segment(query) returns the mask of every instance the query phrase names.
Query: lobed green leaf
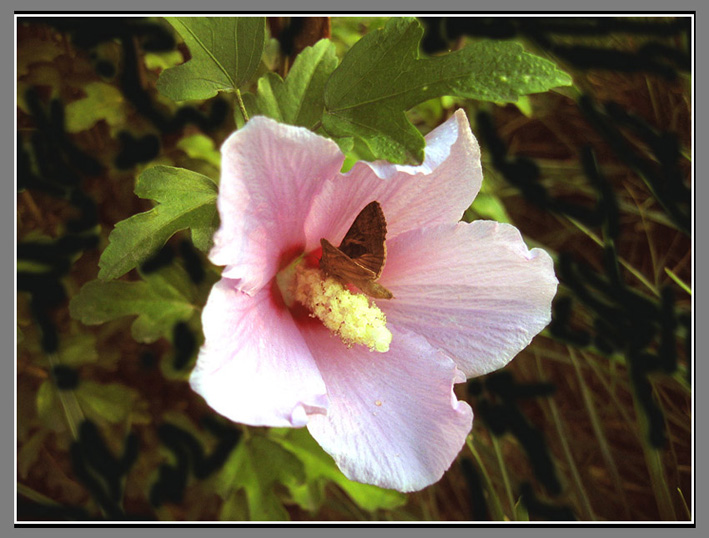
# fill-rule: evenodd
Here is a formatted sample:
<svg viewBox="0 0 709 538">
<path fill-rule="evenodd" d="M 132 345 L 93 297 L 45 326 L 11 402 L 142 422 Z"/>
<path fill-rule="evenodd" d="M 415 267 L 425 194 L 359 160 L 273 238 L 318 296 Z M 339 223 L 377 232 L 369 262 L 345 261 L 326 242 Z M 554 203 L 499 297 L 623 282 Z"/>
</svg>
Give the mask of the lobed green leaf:
<svg viewBox="0 0 709 538">
<path fill-rule="evenodd" d="M 380 509 L 393 509 L 404 505 L 407 499 L 405 495 L 399 492 L 349 480 L 338 468 L 333 459 L 319 446 L 306 429 L 288 430 L 287 435 L 280 437 L 274 436 L 274 439 L 290 452 L 297 456 L 304 466 L 306 479 L 304 483 L 288 483 L 289 490 L 295 502 L 305 509 L 316 511 L 324 499 L 324 486 L 328 481 L 336 484 L 361 508 L 368 511 L 374 511 Z"/>
<path fill-rule="evenodd" d="M 265 35 L 265 17 L 167 17 L 168 21 L 183 38 L 192 56 L 186 63 L 163 70 L 158 80 L 157 88 L 164 95 L 176 101 L 205 99 L 213 97 L 220 91 L 234 91 L 250 80 L 259 66 L 264 47 Z"/>
<path fill-rule="evenodd" d="M 320 121 L 324 107 L 324 89 L 328 79 L 338 62 L 333 43 L 324 38 L 311 47 L 306 47 L 297 57 L 284 81 L 277 73 L 269 72 L 259 79 L 257 93 L 252 105 L 258 113 L 284 123 L 311 128 Z"/>
<path fill-rule="evenodd" d="M 227 500 L 227 507 L 222 516 L 234 513 L 233 500 L 240 498 L 233 496 L 242 489 L 247 502 L 249 519 L 263 521 L 285 520 L 289 519 L 288 513 L 273 488 L 278 483 L 302 482 L 304 478 L 303 466 L 299 460 L 281 446 L 266 437 L 255 436 L 241 442 L 234 451 L 217 478 L 217 490 L 221 496 Z"/>
<path fill-rule="evenodd" d="M 71 299 L 69 306 L 71 316 L 88 325 L 96 325 L 126 316 L 138 316 L 131 326 L 131 334 L 137 342 L 153 342 L 162 337 L 169 337 L 176 322 L 186 321 L 195 313 L 196 309 L 185 294 L 159 274 L 151 275 L 149 281 L 128 282 L 124 281 L 112 281 L 106 282 L 99 280 L 90 281 L 82 287 L 78 294 Z"/>
<path fill-rule="evenodd" d="M 323 117 L 323 128 L 334 137 L 354 137 L 365 143 L 374 156 L 398 163 L 420 164 L 424 156 L 424 138 L 405 116 L 405 111 L 416 105 L 433 98 L 447 95 L 496 102 L 516 102 L 521 95 L 546 91 L 553 87 L 571 84 L 571 78 L 549 61 L 525 52 L 518 43 L 484 41 L 470 44 L 461 50 L 437 57 L 420 59 L 418 48 L 424 30 L 414 18 L 392 18 L 384 28 L 366 35 L 352 47 L 332 74 L 325 88 L 326 111 Z"/>
<path fill-rule="evenodd" d="M 145 170 L 139 177 L 136 184 L 135 192 L 139 197 L 152 199 L 160 203 L 149 211 L 134 215 L 118 223 L 109 236 L 109 244 L 103 252 L 99 261 L 99 279 L 106 280 L 117 278 L 136 267 L 159 251 L 173 234 L 180 230 L 191 229 L 193 244 L 202 251 L 208 250 L 211 244 L 211 238 L 217 226 L 218 217 L 216 209 L 217 186 L 210 178 L 189 170 L 159 165 Z"/>
</svg>

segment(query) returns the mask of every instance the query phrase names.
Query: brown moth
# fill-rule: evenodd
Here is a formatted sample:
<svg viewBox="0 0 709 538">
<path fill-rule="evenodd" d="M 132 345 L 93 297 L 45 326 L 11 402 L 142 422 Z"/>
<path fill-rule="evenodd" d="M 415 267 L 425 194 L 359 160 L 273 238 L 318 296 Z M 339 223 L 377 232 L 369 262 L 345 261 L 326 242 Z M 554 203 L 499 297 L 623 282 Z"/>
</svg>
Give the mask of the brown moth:
<svg viewBox="0 0 709 538">
<path fill-rule="evenodd" d="M 353 284 L 368 296 L 379 299 L 390 299 L 394 296 L 389 290 L 376 282 L 381 275 L 386 259 L 386 247 L 385 243 L 386 229 L 386 221 L 380 204 L 376 201 L 372 201 L 358 214 L 339 247 L 334 247 L 327 239 L 321 238 L 322 252 L 320 266 L 325 273 L 340 280 L 341 282 Z"/>
</svg>

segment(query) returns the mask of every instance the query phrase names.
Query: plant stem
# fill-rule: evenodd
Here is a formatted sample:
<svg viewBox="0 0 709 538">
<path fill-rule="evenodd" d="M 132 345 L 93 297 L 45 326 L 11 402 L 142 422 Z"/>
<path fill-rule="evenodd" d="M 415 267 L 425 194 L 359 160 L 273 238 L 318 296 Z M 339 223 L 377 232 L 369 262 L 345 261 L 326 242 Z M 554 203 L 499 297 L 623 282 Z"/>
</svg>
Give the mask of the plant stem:
<svg viewBox="0 0 709 538">
<path fill-rule="evenodd" d="M 573 348 L 567 346 L 570 358 L 573 364 L 578 382 L 581 389 L 581 394 L 595 434 L 601 453 L 614 484 L 622 502 L 626 519 L 630 520 L 632 516 L 620 475 L 615 464 L 610 448 L 592 399 L 591 392 L 586 384 L 579 364 Z"/>
<path fill-rule="evenodd" d="M 482 459 L 473 444 L 472 435 L 468 435 L 466 439 L 466 445 L 475 459 L 480 469 L 491 500 L 491 510 L 493 519 L 497 521 L 505 521 L 505 517 L 499 497 L 494 487 L 491 479 L 483 463 Z"/>
<path fill-rule="evenodd" d="M 691 288 L 676 275 L 673 271 L 666 267 L 665 266 L 664 270 L 667 275 L 676 283 L 687 293 L 691 296 L 692 292 Z"/>
<path fill-rule="evenodd" d="M 243 117 L 245 122 L 249 122 L 249 117 L 244 104 L 240 91 L 237 87 L 235 90 L 235 96 L 238 107 Z"/>
<path fill-rule="evenodd" d="M 623 267 L 634 276 L 651 291 L 654 295 L 659 297 L 660 295 L 659 291 L 637 270 L 629 263 L 622 258 L 618 257 L 618 260 Z M 569 221 L 579 229 L 597 244 L 602 247 L 604 246 L 604 242 L 588 228 L 578 221 L 570 217 L 567 217 Z"/>
<path fill-rule="evenodd" d="M 558 409 L 554 400 L 550 398 L 547 403 L 552 417 L 552 421 L 555 425 L 562 450 L 572 477 L 575 483 L 577 492 L 580 498 L 581 507 L 584 509 L 584 519 L 592 521 L 596 519 L 589 499 L 583 484 L 583 480 L 573 457 L 568 441 L 568 436 L 563 426 L 562 420 Z M 545 378 L 539 356 L 536 356 L 537 368 L 541 379 Z"/>
<path fill-rule="evenodd" d="M 515 514 L 515 503 L 511 486 L 502 454 L 500 445 L 498 439 L 493 435 L 491 435 L 491 439 L 503 480 L 508 499 L 511 514 Z"/>
<path fill-rule="evenodd" d="M 653 491 L 659 512 L 660 519 L 664 521 L 677 521 L 669 486 L 666 481 L 664 468 L 661 454 L 661 450 L 651 445 L 648 439 L 648 431 L 649 427 L 648 420 L 635 393 L 633 393 L 633 398 L 635 410 L 640 431 L 643 436 L 643 441 L 642 446 L 645 458 L 647 468 L 649 473 Z"/>
</svg>

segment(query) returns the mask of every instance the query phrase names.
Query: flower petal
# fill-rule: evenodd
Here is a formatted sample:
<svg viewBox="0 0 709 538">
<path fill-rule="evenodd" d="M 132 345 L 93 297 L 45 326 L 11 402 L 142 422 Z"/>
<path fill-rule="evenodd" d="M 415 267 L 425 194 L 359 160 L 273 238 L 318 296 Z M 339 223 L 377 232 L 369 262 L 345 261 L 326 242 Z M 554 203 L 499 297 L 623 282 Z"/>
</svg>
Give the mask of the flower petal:
<svg viewBox="0 0 709 538">
<path fill-rule="evenodd" d="M 303 330 L 327 386 L 330 405 L 326 414 L 313 416 L 308 424 L 309 431 L 326 452 L 332 455 L 340 469 L 350 479 L 406 492 L 419 490 L 437 481 L 449 467 L 462 447 L 472 425 L 472 410 L 467 403 L 458 401 L 453 391 L 453 384 L 464 381 L 464 376 L 444 354 L 434 349 L 421 337 L 403 330 L 393 330 L 392 348 L 386 353 L 375 353 L 360 345 L 348 348 L 319 325 L 310 325 Z"/>
<path fill-rule="evenodd" d="M 239 289 L 253 295 L 274 276 L 280 265 L 289 261 L 280 257 L 301 254 L 305 245 L 304 223 L 314 197 L 325 181 L 338 173 L 345 158 L 335 143 L 300 127 L 284 125 L 264 117 L 254 117 L 241 129 L 232 134 L 222 146 L 222 168 L 218 206 L 221 224 L 215 236 L 210 258 L 216 265 L 226 265 L 223 276 L 239 280 Z"/>
<path fill-rule="evenodd" d="M 514 226 L 488 221 L 476 221 L 470 224 L 444 225 L 402 234 L 388 243 L 388 258 L 380 282 L 394 294 L 394 299 L 377 303 L 387 316 L 388 324 L 405 328 L 422 335 L 434 346 L 447 352 L 468 377 L 484 374 L 503 367 L 549 323 L 551 315 L 551 303 L 557 288 L 552 259 L 544 250 L 536 249 L 528 250 L 518 230 Z"/>
<path fill-rule="evenodd" d="M 312 413 L 323 413 L 328 405 L 325 386 L 314 360 L 288 310 L 277 304 L 270 288 L 264 288 L 253 297 L 236 289 L 236 281 L 222 278 L 212 289 L 202 315 L 205 343 L 199 353 L 197 364 L 190 377 L 190 385 L 216 411 L 236 422 L 259 426 L 304 426 Z"/>
<path fill-rule="evenodd" d="M 316 248 L 323 237 L 338 245 L 361 209 L 375 199 L 381 204 L 387 221 L 388 239 L 408 230 L 437 224 L 458 222 L 479 191 L 482 179 L 479 146 L 471 131 L 465 112 L 459 109 L 456 114 L 426 136 L 425 160 L 421 166 L 403 166 L 381 161 L 375 163 L 357 162 L 348 174 L 336 176 L 325 184 L 315 199 L 306 223 L 307 251 Z"/>
</svg>

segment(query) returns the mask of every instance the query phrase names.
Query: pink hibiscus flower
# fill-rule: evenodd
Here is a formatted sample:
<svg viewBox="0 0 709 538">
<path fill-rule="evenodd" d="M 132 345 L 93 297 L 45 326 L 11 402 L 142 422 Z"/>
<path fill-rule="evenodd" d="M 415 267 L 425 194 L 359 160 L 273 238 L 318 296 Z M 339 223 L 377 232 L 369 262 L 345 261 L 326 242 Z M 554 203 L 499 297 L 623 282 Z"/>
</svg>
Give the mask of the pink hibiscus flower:
<svg viewBox="0 0 709 538">
<path fill-rule="evenodd" d="M 257 116 L 228 138 L 222 148 L 222 171 L 218 205 L 221 221 L 209 259 L 224 267 L 221 280 L 213 287 L 202 315 L 205 340 L 189 382 L 213 409 L 234 421 L 256 426 L 305 427 L 350 479 L 407 492 L 419 490 L 437 481 L 453 462 L 472 427 L 472 409 L 454 395 L 453 385 L 503 367 L 550 322 L 550 304 L 558 286 L 550 256 L 540 249 L 528 249 L 514 226 L 489 221 L 459 222 L 479 190 L 482 179 L 480 149 L 461 110 L 427 136 L 426 159 L 420 166 L 359 162 L 346 174 L 339 173 L 345 157 L 334 142 L 306 130 Z M 386 261 L 378 283 L 393 293 L 393 299 L 365 300 L 356 288 L 337 285 L 317 267 L 323 237 L 338 246 L 360 211 L 372 201 L 378 201 L 387 220 Z M 325 327 L 331 313 L 349 308 L 355 316 L 335 319 L 333 327 L 355 325 L 362 310 L 366 327 L 352 337 Z M 325 302 L 326 314 L 312 318 L 316 301 Z M 322 295 L 329 289 L 338 307 Z M 303 294 L 317 298 L 299 301 Z"/>
</svg>

